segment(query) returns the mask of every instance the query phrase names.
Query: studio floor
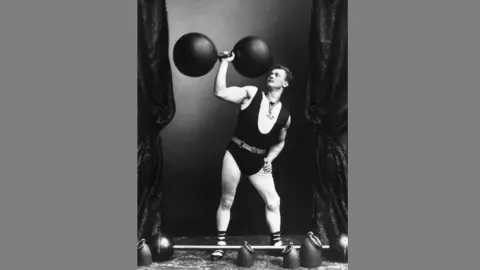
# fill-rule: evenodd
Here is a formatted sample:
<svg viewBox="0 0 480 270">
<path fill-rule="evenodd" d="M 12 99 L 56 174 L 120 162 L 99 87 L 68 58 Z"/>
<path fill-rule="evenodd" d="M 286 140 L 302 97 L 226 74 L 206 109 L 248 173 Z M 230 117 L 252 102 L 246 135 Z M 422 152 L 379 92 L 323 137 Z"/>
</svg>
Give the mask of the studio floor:
<svg viewBox="0 0 480 270">
<path fill-rule="evenodd" d="M 238 266 L 236 263 L 237 251 L 227 251 L 224 258 L 222 260 L 214 262 L 210 260 L 210 251 L 193 251 L 175 251 L 171 259 L 168 261 L 160 263 L 154 263 L 147 267 L 138 267 L 137 270 L 184 269 L 202 269 L 217 270 L 246 269 Z M 266 255 L 266 251 L 256 251 L 256 256 L 254 266 L 248 269 L 286 269 L 282 267 L 283 258 Z M 269 245 L 269 236 L 265 235 L 257 236 L 235 237 L 232 236 L 228 237 L 228 245 L 242 245 L 245 240 L 251 245 Z M 174 238 L 175 244 L 184 245 L 210 245 L 215 244 L 215 239 L 211 237 L 200 237 L 194 238 L 178 237 Z M 330 261 L 325 257 L 322 266 L 315 269 L 322 270 L 348 270 L 348 263 Z M 295 245 L 302 245 L 305 236 L 301 235 L 286 235 L 282 238 L 292 241 Z M 305 268 L 297 268 L 300 269 L 307 269 Z"/>
</svg>

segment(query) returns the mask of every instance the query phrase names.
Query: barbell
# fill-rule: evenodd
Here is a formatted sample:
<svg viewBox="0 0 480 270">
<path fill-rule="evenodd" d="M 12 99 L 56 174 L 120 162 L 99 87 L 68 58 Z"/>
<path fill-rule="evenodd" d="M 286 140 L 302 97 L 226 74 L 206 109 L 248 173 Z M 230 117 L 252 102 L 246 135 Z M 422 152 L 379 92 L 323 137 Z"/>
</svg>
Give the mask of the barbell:
<svg viewBox="0 0 480 270">
<path fill-rule="evenodd" d="M 181 250 L 238 250 L 238 261 L 240 265 L 247 266 L 251 264 L 253 259 L 253 254 L 255 250 L 281 251 L 283 255 L 285 268 L 293 269 L 298 265 L 309 268 L 322 266 L 322 250 L 331 248 L 329 245 L 322 245 L 319 239 L 310 231 L 306 237 L 303 245 L 293 245 L 293 243 L 286 245 L 277 246 L 271 245 L 250 245 L 246 242 L 242 245 L 176 245 L 172 238 L 164 234 L 159 234 L 146 241 L 142 239 L 137 244 L 139 265 L 149 265 L 152 261 L 161 262 L 170 260 L 173 255 L 174 251 Z M 249 261 L 248 265 L 244 262 Z M 297 249 L 300 250 L 299 255 Z"/>
<path fill-rule="evenodd" d="M 232 52 L 235 56 L 232 63 L 237 72 L 243 76 L 250 78 L 255 78 L 264 75 L 272 67 L 273 59 L 270 47 L 264 40 L 257 36 L 250 35 L 243 38 L 235 44 L 230 54 L 226 55 L 222 53 L 218 53 L 216 47 L 211 39 L 202 33 L 192 32 L 183 35 L 176 41 L 173 50 L 173 61 L 178 70 L 185 75 L 191 77 L 198 77 L 203 76 L 210 72 L 218 59 L 230 57 Z"/>
</svg>

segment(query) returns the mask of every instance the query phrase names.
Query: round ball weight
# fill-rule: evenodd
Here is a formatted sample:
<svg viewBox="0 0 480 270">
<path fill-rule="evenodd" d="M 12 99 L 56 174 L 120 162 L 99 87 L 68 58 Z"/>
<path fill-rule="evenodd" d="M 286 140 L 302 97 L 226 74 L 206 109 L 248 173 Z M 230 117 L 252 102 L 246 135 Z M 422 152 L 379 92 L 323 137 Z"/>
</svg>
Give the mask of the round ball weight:
<svg viewBox="0 0 480 270">
<path fill-rule="evenodd" d="M 232 63 L 238 73 L 246 77 L 251 78 L 255 78 L 263 75 L 271 69 L 273 63 L 273 59 L 270 48 L 266 42 L 260 38 L 255 36 L 247 36 L 239 41 L 234 47 L 232 51 L 236 54 L 234 60 Z"/>
<path fill-rule="evenodd" d="M 152 237 L 150 241 L 149 245 L 151 249 L 152 260 L 156 262 L 160 262 L 169 260 L 172 256 L 174 252 L 173 246 L 174 244 L 173 239 L 168 236 L 164 234 L 157 234 Z"/>
<path fill-rule="evenodd" d="M 212 41 L 206 36 L 200 33 L 189 33 L 184 35 L 175 43 L 173 53 L 173 60 L 179 71 L 185 75 L 192 77 L 199 77 L 208 73 L 214 66 L 219 57 L 215 46 Z"/>
</svg>

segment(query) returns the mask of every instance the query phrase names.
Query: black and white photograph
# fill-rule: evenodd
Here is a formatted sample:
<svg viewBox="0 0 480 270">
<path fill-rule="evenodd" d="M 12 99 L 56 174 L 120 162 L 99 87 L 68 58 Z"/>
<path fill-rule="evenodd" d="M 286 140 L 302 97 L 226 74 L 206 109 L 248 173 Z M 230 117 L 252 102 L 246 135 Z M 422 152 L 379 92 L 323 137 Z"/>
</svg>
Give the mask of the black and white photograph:
<svg viewBox="0 0 480 270">
<path fill-rule="evenodd" d="M 348 269 L 348 0 L 342 0 L 138 0 L 138 121 L 137 154 L 138 191 L 137 196 L 137 264 L 139 269 Z"/>
<path fill-rule="evenodd" d="M 2 1 L 0 11 L 0 139 L 0 270 L 94 270 L 98 269 L 179 270 L 293 269 L 340 270 L 356 269 L 463 270 L 478 269 L 479 131 L 479 90 L 478 15 L 480 1 L 284 0 L 196 0 L 78 1 L 46 0 L 38 1 Z"/>
</svg>

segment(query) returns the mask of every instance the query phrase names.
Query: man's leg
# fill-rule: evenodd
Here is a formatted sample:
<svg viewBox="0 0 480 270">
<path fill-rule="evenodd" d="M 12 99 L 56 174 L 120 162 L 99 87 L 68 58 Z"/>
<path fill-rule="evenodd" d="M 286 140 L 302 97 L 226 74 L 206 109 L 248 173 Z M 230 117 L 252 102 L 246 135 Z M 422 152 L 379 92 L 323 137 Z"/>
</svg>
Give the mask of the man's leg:
<svg viewBox="0 0 480 270">
<path fill-rule="evenodd" d="M 233 203 L 236 191 L 241 175 L 240 170 L 236 162 L 230 152 L 226 151 L 223 161 L 222 173 L 221 177 L 222 193 L 220 203 L 217 212 L 217 245 L 226 245 L 226 233 L 230 220 L 230 213 Z M 218 260 L 222 258 L 224 254 L 224 250 L 215 250 L 211 255 L 211 260 Z"/>
<path fill-rule="evenodd" d="M 282 245 L 280 229 L 281 229 L 280 199 L 275 187 L 273 177 L 271 173 L 265 173 L 261 171 L 254 175 L 249 176 L 249 179 L 260 195 L 263 199 L 265 203 L 265 208 L 266 218 L 270 231 L 270 244 L 275 245 Z"/>
</svg>

